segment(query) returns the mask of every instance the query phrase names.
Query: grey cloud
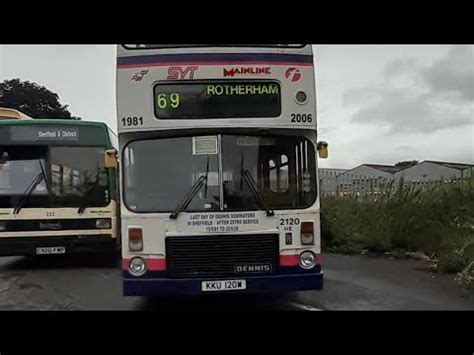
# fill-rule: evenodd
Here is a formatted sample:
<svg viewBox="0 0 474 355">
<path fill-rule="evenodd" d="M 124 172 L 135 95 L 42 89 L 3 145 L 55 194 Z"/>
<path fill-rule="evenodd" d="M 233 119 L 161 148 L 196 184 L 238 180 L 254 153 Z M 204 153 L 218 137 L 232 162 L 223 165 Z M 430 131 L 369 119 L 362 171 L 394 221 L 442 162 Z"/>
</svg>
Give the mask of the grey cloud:
<svg viewBox="0 0 474 355">
<path fill-rule="evenodd" d="M 406 145 L 403 145 L 395 147 L 395 150 L 398 150 L 409 151 L 413 149 L 411 146 Z"/>
<path fill-rule="evenodd" d="M 430 66 L 422 69 L 420 75 L 422 79 L 431 92 L 435 93 L 446 92 L 453 92 L 458 93 L 461 98 L 469 101 L 474 100 L 474 55 L 473 46 L 459 46 L 451 47 L 446 57 L 434 63 Z"/>
<path fill-rule="evenodd" d="M 411 58 L 391 61 L 386 64 L 384 72 L 386 80 L 383 86 L 375 87 L 361 87 L 348 90 L 343 94 L 343 105 L 357 107 L 356 111 L 352 117 L 352 122 L 361 123 L 379 124 L 388 127 L 388 133 L 431 133 L 441 129 L 473 124 L 474 100 L 474 65 L 472 48 L 466 46 L 462 47 L 453 46 L 445 57 L 429 66 L 424 67 L 416 64 L 418 60 Z M 396 85 L 391 79 L 402 74 L 407 75 L 411 80 L 411 85 Z"/>
<path fill-rule="evenodd" d="M 318 135 L 320 136 L 324 136 L 328 135 L 337 131 L 337 127 L 331 126 L 321 126 L 319 127 L 318 128 Z"/>
<path fill-rule="evenodd" d="M 396 59 L 389 62 L 385 65 L 384 75 L 387 80 L 395 76 L 409 73 L 417 69 L 418 62 L 416 58 L 408 58 L 404 59 Z"/>
<path fill-rule="evenodd" d="M 431 130 L 428 120 L 430 113 L 430 108 L 425 102 L 421 103 L 414 98 L 402 92 L 385 92 L 383 91 L 379 93 L 379 99 L 377 103 L 359 109 L 353 117 L 353 122 L 374 123 L 379 123 L 388 124 L 390 132 L 401 131 L 410 131 L 424 129 Z"/>
<path fill-rule="evenodd" d="M 367 105 L 371 102 L 378 100 L 380 93 L 390 89 L 389 88 L 365 87 L 359 87 L 357 88 L 352 88 L 345 91 L 342 96 L 342 100 L 343 106 L 347 107 L 356 106 Z"/>
<path fill-rule="evenodd" d="M 465 125 L 472 122 L 471 118 L 464 113 L 460 112 L 451 106 L 438 107 L 431 102 L 424 96 L 413 96 L 408 93 L 401 90 L 397 92 L 381 93 L 379 103 L 359 109 L 353 117 L 353 122 L 370 123 L 383 123 L 389 126 L 388 132 L 392 134 L 399 133 L 412 133 L 419 132 L 430 133 L 440 129 Z"/>
</svg>

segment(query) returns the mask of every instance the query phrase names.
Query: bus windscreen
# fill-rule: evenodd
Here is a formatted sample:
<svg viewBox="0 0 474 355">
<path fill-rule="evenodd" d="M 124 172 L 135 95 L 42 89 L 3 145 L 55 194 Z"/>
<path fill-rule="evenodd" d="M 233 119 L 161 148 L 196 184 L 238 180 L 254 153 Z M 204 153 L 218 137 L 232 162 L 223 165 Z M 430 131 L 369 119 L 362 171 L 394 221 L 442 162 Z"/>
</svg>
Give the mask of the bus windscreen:
<svg viewBox="0 0 474 355">
<path fill-rule="evenodd" d="M 159 83 L 154 86 L 154 110 L 156 118 L 161 119 L 199 119 L 222 118 L 244 118 L 267 117 L 278 117 L 281 113 L 281 91 L 279 83 L 272 81 L 227 81 L 188 82 L 184 83 Z"/>
</svg>

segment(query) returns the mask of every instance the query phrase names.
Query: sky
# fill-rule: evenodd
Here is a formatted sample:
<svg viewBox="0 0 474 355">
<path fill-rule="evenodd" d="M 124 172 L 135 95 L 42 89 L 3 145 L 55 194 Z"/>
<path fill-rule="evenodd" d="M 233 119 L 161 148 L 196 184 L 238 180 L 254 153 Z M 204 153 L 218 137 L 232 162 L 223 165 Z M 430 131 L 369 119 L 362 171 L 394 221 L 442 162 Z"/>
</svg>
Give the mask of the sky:
<svg viewBox="0 0 474 355">
<path fill-rule="evenodd" d="M 474 46 L 451 45 L 314 45 L 318 110 L 319 139 L 329 142 L 329 159 L 320 161 L 320 167 L 351 168 L 364 163 L 392 164 L 404 160 L 433 160 L 474 163 Z M 116 132 L 115 77 L 115 45 L 1 45 L 0 50 L 0 81 L 15 78 L 36 82 L 59 94 L 62 105 L 67 103 L 72 114 L 87 120 L 104 121 Z"/>
</svg>

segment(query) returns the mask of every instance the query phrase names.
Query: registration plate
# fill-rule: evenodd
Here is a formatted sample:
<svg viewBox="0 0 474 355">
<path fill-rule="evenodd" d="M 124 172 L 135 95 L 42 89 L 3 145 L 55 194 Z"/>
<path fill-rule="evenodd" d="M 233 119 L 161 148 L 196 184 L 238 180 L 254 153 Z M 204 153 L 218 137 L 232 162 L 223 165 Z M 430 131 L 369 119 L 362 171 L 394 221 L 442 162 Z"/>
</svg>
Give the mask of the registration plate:
<svg viewBox="0 0 474 355">
<path fill-rule="evenodd" d="M 66 252 L 66 248 L 64 247 L 38 247 L 40 248 L 36 248 L 36 254 L 63 254 Z"/>
<path fill-rule="evenodd" d="M 203 281 L 202 284 L 202 291 L 206 292 L 219 291 L 242 290 L 246 289 L 246 280 L 223 280 L 221 281 Z"/>
</svg>

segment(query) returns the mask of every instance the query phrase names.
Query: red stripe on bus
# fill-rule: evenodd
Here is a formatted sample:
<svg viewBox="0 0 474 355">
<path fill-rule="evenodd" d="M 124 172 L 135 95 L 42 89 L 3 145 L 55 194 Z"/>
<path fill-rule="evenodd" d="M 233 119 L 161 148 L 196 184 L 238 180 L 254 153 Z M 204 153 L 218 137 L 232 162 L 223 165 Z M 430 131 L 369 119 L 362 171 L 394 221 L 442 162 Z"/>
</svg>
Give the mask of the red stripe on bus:
<svg viewBox="0 0 474 355">
<path fill-rule="evenodd" d="M 233 62 L 191 62 L 183 63 L 179 62 L 159 63 L 121 64 L 116 66 L 118 69 L 139 68 L 145 67 L 176 66 L 202 65 L 207 65 L 211 66 L 213 65 L 217 66 L 234 65 L 257 65 L 280 66 L 313 66 L 313 63 L 293 62 L 263 62 L 255 61 L 251 62 L 247 61 L 237 61 Z"/>
<path fill-rule="evenodd" d="M 166 271 L 166 260 L 164 259 L 147 258 L 145 260 L 147 265 L 147 269 L 153 271 Z M 297 254 L 295 255 L 281 255 L 279 260 L 280 266 L 299 266 L 299 255 Z M 125 270 L 128 268 L 129 259 L 122 259 L 122 269 Z M 319 265 L 321 264 L 321 255 L 316 253 L 316 264 Z"/>
<path fill-rule="evenodd" d="M 295 254 L 297 255 L 280 255 L 280 266 L 298 266 L 299 264 L 299 254 Z M 316 265 L 321 265 L 321 255 L 319 254 L 315 254 L 316 261 Z"/>
<path fill-rule="evenodd" d="M 316 256 L 316 265 L 321 265 L 321 254 L 315 254 Z"/>
<path fill-rule="evenodd" d="M 127 270 L 129 261 L 128 259 L 122 259 L 122 270 Z"/>
<path fill-rule="evenodd" d="M 151 259 L 146 259 L 147 266 L 148 270 L 155 271 L 165 271 L 166 269 L 166 260 L 164 259 L 155 259 L 149 258 Z"/>
<path fill-rule="evenodd" d="M 147 264 L 147 269 L 151 271 L 165 271 L 166 269 L 166 260 L 164 259 L 149 258 L 145 258 L 146 266 Z M 123 270 L 127 270 L 130 259 L 122 259 L 122 268 Z"/>
<path fill-rule="evenodd" d="M 299 255 L 280 255 L 280 266 L 298 266 L 299 264 Z"/>
</svg>

